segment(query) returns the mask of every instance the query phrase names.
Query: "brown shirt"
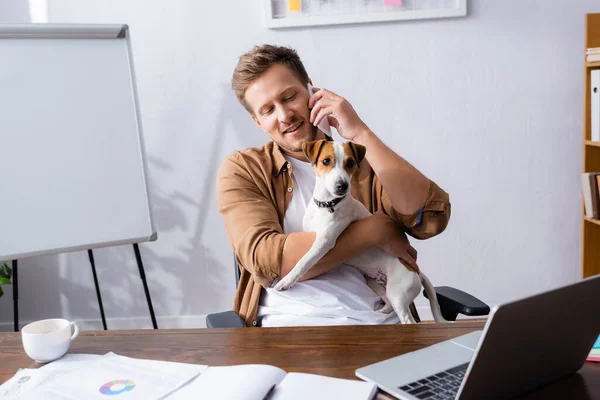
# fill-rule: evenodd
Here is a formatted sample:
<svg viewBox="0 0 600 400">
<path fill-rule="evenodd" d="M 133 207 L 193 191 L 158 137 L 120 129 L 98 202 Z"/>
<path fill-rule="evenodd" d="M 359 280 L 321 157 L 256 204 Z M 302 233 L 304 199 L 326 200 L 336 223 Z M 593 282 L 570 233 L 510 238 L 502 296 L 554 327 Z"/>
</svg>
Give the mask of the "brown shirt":
<svg viewBox="0 0 600 400">
<path fill-rule="evenodd" d="M 233 310 L 241 316 L 248 326 L 255 326 L 261 290 L 272 285 L 273 281 L 280 278 L 283 248 L 287 235 L 283 233 L 284 216 L 295 188 L 292 176 L 292 165 L 286 160 L 277 143 L 270 142 L 260 148 L 251 148 L 234 152 L 225 159 L 218 173 L 217 186 L 218 203 L 228 238 L 240 266 L 240 278 L 234 301 Z M 352 177 L 352 195 L 372 213 L 382 211 L 394 218 L 410 236 L 420 239 L 425 239 L 441 233 L 447 226 L 451 211 L 449 195 L 431 180 L 428 198 L 421 211 L 411 215 L 401 215 L 394 210 L 389 198 L 371 167 L 365 158 L 361 163 L 358 171 Z"/>
</svg>

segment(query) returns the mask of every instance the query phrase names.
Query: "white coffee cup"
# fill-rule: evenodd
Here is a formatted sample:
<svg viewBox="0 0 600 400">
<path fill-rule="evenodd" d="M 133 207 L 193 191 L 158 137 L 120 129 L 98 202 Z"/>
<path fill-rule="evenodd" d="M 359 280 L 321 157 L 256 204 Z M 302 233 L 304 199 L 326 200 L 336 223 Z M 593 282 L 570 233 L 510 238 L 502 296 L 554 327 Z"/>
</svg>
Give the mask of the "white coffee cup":
<svg viewBox="0 0 600 400">
<path fill-rule="evenodd" d="M 64 319 L 47 319 L 30 323 L 21 329 L 21 333 L 23 346 L 26 353 L 29 357 L 39 363 L 46 363 L 60 358 L 65 355 L 71 343 L 79 334 L 79 329 L 77 324 Z"/>
</svg>

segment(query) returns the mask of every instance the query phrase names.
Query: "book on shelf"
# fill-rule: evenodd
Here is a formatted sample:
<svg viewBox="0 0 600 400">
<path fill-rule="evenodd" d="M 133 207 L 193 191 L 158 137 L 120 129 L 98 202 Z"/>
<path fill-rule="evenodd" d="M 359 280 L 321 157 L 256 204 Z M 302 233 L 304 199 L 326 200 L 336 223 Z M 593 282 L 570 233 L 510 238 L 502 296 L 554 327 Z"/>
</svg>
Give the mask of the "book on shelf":
<svg viewBox="0 0 600 400">
<path fill-rule="evenodd" d="M 600 142 L 600 69 L 595 69 L 590 72 L 590 129 L 591 127 L 590 137 L 591 141 L 596 142 Z"/>
<path fill-rule="evenodd" d="M 584 204 L 584 208 L 585 216 L 592 219 L 600 219 L 600 193 L 599 189 L 600 185 L 600 172 L 587 172 L 581 174 L 581 180 Z"/>
<path fill-rule="evenodd" d="M 589 62 L 593 62 L 600 61 L 600 47 L 595 47 L 597 48 L 588 48 L 586 51 L 586 61 Z"/>
</svg>

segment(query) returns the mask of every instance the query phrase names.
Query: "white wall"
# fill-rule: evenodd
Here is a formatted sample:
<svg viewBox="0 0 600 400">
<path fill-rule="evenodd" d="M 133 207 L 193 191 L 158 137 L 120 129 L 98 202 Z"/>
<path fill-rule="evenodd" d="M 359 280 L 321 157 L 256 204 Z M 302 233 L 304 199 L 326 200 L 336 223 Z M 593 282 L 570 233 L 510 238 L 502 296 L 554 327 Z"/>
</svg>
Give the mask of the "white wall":
<svg viewBox="0 0 600 400">
<path fill-rule="evenodd" d="M 348 98 L 365 121 L 389 145 L 451 193 L 453 215 L 446 233 L 426 241 L 416 241 L 421 269 L 427 271 L 434 284 L 460 287 L 492 305 L 576 280 L 580 272 L 580 187 L 581 159 L 584 13 L 600 11 L 596 1 L 551 2 L 545 1 L 470 1 L 467 18 L 271 31 L 263 28 L 260 1 L 134 0 L 49 0 L 49 21 L 75 23 L 128 23 L 131 29 L 159 236 L 158 242 L 140 245 L 160 327 L 200 327 L 206 314 L 231 308 L 234 291 L 231 251 L 216 206 L 214 178 L 221 160 L 232 150 L 263 143 L 269 138 L 254 126 L 229 89 L 230 76 L 239 55 L 256 44 L 271 43 L 290 45 L 298 50 L 315 85 L 322 85 Z M 77 320 L 87 328 L 100 328 L 93 281 L 85 252 L 23 260 L 20 264 L 20 306 L 22 322 L 59 315 Z M 131 246 L 95 251 L 109 328 L 151 326 Z M 6 331 L 12 327 L 12 292 L 8 288 L 0 303 L 0 322 Z M 417 302 L 427 316 L 427 302 L 421 297 Z"/>
<path fill-rule="evenodd" d="M 2 0 L 0 3 L 0 23 L 26 23 L 31 22 L 30 5 L 28 1 L 22 0 Z"/>
</svg>

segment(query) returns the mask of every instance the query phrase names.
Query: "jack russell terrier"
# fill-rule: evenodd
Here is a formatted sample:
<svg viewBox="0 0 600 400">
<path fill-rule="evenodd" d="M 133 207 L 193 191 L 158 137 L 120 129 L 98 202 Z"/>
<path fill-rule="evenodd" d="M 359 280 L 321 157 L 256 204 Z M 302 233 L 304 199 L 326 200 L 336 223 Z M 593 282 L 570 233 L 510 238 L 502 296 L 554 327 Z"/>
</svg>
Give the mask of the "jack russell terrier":
<svg viewBox="0 0 600 400">
<path fill-rule="evenodd" d="M 308 206 L 303 219 L 303 231 L 316 232 L 316 239 L 309 251 L 302 257 L 290 272 L 275 285 L 276 290 L 288 290 L 315 264 L 328 252 L 333 248 L 339 235 L 353 222 L 371 215 L 364 205 L 352 197 L 350 189 L 351 176 L 356 172 L 366 152 L 366 147 L 350 142 L 341 144 L 331 141 L 322 140 L 303 143 L 303 151 L 315 169 L 316 183 L 313 195 L 313 201 Z M 416 273 L 406 268 L 399 259 L 376 247 L 372 247 L 347 263 L 359 269 L 366 275 L 368 284 L 387 304 L 378 311 L 385 313 L 395 311 L 403 324 L 416 323 L 409 308 L 423 286 L 429 299 L 432 313 L 436 322 L 447 322 L 442 315 L 433 286 L 423 272 Z"/>
</svg>

